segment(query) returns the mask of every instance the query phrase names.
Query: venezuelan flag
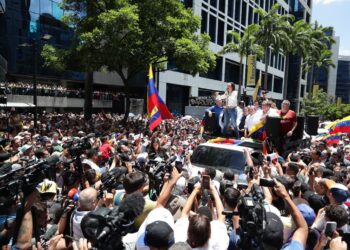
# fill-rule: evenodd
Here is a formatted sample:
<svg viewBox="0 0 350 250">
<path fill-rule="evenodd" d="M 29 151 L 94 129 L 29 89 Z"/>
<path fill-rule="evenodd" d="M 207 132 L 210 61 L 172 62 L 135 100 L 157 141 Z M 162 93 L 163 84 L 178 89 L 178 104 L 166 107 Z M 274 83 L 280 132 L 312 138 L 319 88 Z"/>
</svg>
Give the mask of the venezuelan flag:
<svg viewBox="0 0 350 250">
<path fill-rule="evenodd" d="M 161 123 L 163 119 L 174 119 L 174 118 L 163 101 L 160 97 L 154 83 L 153 72 L 152 67 L 150 64 L 149 73 L 148 91 L 147 104 L 147 110 L 149 121 L 149 127 L 152 132 L 160 123 Z"/>
<path fill-rule="evenodd" d="M 340 133 L 338 134 L 330 134 L 323 137 L 324 141 L 329 145 L 338 144 L 341 139 L 342 139 L 342 135 L 344 134 Z"/>
<path fill-rule="evenodd" d="M 249 137 L 253 139 L 262 141 L 266 139 L 267 136 L 266 133 L 265 123 L 262 121 L 261 121 L 257 123 L 249 130 Z"/>
<path fill-rule="evenodd" d="M 329 133 L 331 134 L 346 133 L 350 133 L 350 116 L 348 116 L 335 123 L 337 124 L 331 124 L 334 126 L 331 126 L 330 131 Z"/>
</svg>

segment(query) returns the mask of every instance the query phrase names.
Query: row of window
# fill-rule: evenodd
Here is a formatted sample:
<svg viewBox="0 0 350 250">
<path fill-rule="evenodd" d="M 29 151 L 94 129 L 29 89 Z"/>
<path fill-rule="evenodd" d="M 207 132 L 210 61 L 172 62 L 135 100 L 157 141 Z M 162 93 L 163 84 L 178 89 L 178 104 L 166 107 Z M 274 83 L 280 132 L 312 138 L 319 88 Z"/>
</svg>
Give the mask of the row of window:
<svg viewBox="0 0 350 250">
<path fill-rule="evenodd" d="M 219 57 L 216 62 L 216 67 L 214 70 L 210 71 L 207 73 L 200 73 L 199 76 L 205 78 L 221 81 L 238 83 L 239 81 L 239 64 L 235 62 L 228 59 L 225 59 L 225 65 L 224 80 L 223 77 L 223 58 Z M 272 91 L 278 93 L 282 93 L 283 89 L 283 79 L 279 77 L 275 76 L 273 78 L 271 74 L 268 74 L 268 84 L 267 89 L 268 91 Z M 260 70 L 256 69 L 256 80 L 257 82 L 260 76 Z M 263 71 L 261 75 L 262 79 L 261 79 L 263 83 L 264 81 L 264 75 Z"/>
</svg>

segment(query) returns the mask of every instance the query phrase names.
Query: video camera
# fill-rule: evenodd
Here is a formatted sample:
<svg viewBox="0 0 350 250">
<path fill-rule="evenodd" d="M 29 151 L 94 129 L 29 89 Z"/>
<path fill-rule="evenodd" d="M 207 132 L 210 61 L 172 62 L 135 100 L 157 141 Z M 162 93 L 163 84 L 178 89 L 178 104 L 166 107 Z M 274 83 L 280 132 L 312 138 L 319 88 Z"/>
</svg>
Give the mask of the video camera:
<svg viewBox="0 0 350 250">
<path fill-rule="evenodd" d="M 63 146 L 63 148 L 68 149 L 69 152 L 72 157 L 76 157 L 81 155 L 85 152 L 83 151 L 86 150 L 91 149 L 91 145 L 89 141 L 89 139 L 95 137 L 95 133 L 91 133 L 86 136 L 81 138 L 77 138 L 67 141 Z"/>
<path fill-rule="evenodd" d="M 142 213 L 145 202 L 142 194 L 137 192 L 127 196 L 120 206 L 111 210 L 107 208 L 102 207 L 84 216 L 81 222 L 81 226 L 84 237 L 90 241 L 95 249 L 102 249 L 106 250 L 119 249 L 124 249 L 121 237 L 132 231 L 135 218 Z"/>
<path fill-rule="evenodd" d="M 14 196 L 20 192 L 22 192 L 26 195 L 33 191 L 36 186 L 46 178 L 51 178 L 49 177 L 55 176 L 55 165 L 59 160 L 59 156 L 52 156 L 44 160 L 37 161 L 33 161 L 26 165 L 25 167 L 14 170 L 11 170 L 7 173 L 0 176 L 0 195 L 9 196 L 7 195 Z"/>
<path fill-rule="evenodd" d="M 262 191 L 258 185 L 254 184 L 252 188 L 250 193 L 244 196 L 241 196 L 237 206 L 238 208 L 238 212 L 224 211 L 223 213 L 226 217 L 228 222 L 232 223 L 232 216 L 239 215 L 241 220 L 239 221 L 240 227 L 237 233 L 240 235 L 240 239 L 237 243 L 238 249 L 250 250 L 261 249 L 262 236 L 265 228 L 266 222 L 266 212 L 263 205 L 264 195 Z M 232 224 L 228 228 L 233 228 Z"/>
</svg>

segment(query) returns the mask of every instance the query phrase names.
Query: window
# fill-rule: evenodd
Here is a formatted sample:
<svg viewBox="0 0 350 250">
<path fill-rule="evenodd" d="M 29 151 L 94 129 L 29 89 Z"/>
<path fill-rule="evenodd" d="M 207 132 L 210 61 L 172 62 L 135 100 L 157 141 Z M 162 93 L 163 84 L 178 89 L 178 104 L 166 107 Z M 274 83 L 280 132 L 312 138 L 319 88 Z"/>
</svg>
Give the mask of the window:
<svg viewBox="0 0 350 250">
<path fill-rule="evenodd" d="M 268 74 L 267 86 L 267 90 L 270 91 L 272 91 L 272 75 L 270 74 Z M 265 72 L 263 72 L 262 75 L 261 83 L 263 87 L 261 88 L 265 88 L 264 84 L 265 82 Z"/>
<path fill-rule="evenodd" d="M 301 85 L 301 90 L 300 97 L 303 98 L 304 97 L 305 89 L 305 85 Z"/>
<path fill-rule="evenodd" d="M 217 0 L 210 0 L 210 5 L 216 8 L 217 8 Z"/>
<path fill-rule="evenodd" d="M 39 14 L 40 12 L 40 1 L 38 0 L 36 1 L 31 1 L 30 4 L 29 11 L 35 13 Z"/>
<path fill-rule="evenodd" d="M 228 3 L 227 15 L 232 18 L 233 18 L 233 5 L 234 1 L 233 0 L 229 0 Z"/>
<path fill-rule="evenodd" d="M 225 10 L 226 0 L 219 0 L 219 10 L 224 13 L 225 13 Z"/>
<path fill-rule="evenodd" d="M 241 4 L 241 0 L 236 0 L 235 11 L 235 20 L 239 22 L 240 20 L 240 16 Z"/>
<path fill-rule="evenodd" d="M 248 23 L 248 25 L 252 24 L 253 22 L 253 8 L 251 7 L 249 7 Z"/>
<path fill-rule="evenodd" d="M 209 30 L 209 34 L 211 38 L 211 41 L 215 43 L 216 33 L 216 17 L 215 17 L 211 15 L 210 14 Z"/>
<path fill-rule="evenodd" d="M 233 27 L 231 25 L 227 25 L 226 38 L 226 43 L 228 43 L 232 42 L 232 36 L 228 35 L 227 33 L 231 31 L 233 31 Z"/>
<path fill-rule="evenodd" d="M 222 148 L 210 147 L 202 145 L 197 148 L 191 158 L 191 162 L 195 165 L 202 165 L 209 166 L 214 168 L 223 167 L 241 171 L 243 171 L 245 166 L 246 161 L 244 155 L 241 151 L 236 151 Z"/>
<path fill-rule="evenodd" d="M 41 14 L 45 13 L 52 14 L 52 4 L 51 0 L 40 0 L 40 10 Z"/>
<path fill-rule="evenodd" d="M 224 28 L 224 22 L 220 20 L 218 20 L 218 25 L 217 40 L 217 44 L 223 46 L 224 44 L 224 37 L 225 33 Z"/>
<path fill-rule="evenodd" d="M 63 10 L 60 8 L 60 4 L 53 2 L 52 5 L 53 9 L 52 10 L 52 14 L 56 19 L 61 20 L 61 19 L 64 14 Z"/>
<path fill-rule="evenodd" d="M 239 64 L 227 59 L 226 58 L 225 67 L 225 82 L 231 82 L 238 83 L 239 81 Z"/>
<path fill-rule="evenodd" d="M 282 81 L 283 83 L 282 78 L 275 76 L 274 79 L 274 89 L 273 91 L 277 93 L 282 93 L 283 86 Z"/>
<path fill-rule="evenodd" d="M 207 26 L 208 17 L 208 13 L 206 11 L 202 10 L 201 19 L 201 33 L 208 33 Z"/>
<path fill-rule="evenodd" d="M 223 61 L 222 57 L 218 57 L 216 61 L 216 66 L 214 70 L 210 71 L 207 73 L 200 73 L 198 76 L 220 81 L 222 80 L 222 61 Z"/>
<path fill-rule="evenodd" d="M 246 26 L 247 12 L 247 4 L 244 0 L 242 3 L 242 16 L 241 21 L 242 25 Z"/>
</svg>

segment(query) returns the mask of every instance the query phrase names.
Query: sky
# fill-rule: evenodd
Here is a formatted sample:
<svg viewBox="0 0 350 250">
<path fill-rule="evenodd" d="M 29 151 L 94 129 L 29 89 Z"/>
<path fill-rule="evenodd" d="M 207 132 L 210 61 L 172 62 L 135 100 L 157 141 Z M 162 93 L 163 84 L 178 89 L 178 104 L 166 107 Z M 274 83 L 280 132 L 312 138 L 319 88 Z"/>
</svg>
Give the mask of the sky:
<svg viewBox="0 0 350 250">
<path fill-rule="evenodd" d="M 335 31 L 335 35 L 340 37 L 340 48 L 339 55 L 350 55 L 350 0 L 313 0 L 312 20 L 317 22 L 323 26 L 330 26 L 334 27 Z"/>
</svg>

